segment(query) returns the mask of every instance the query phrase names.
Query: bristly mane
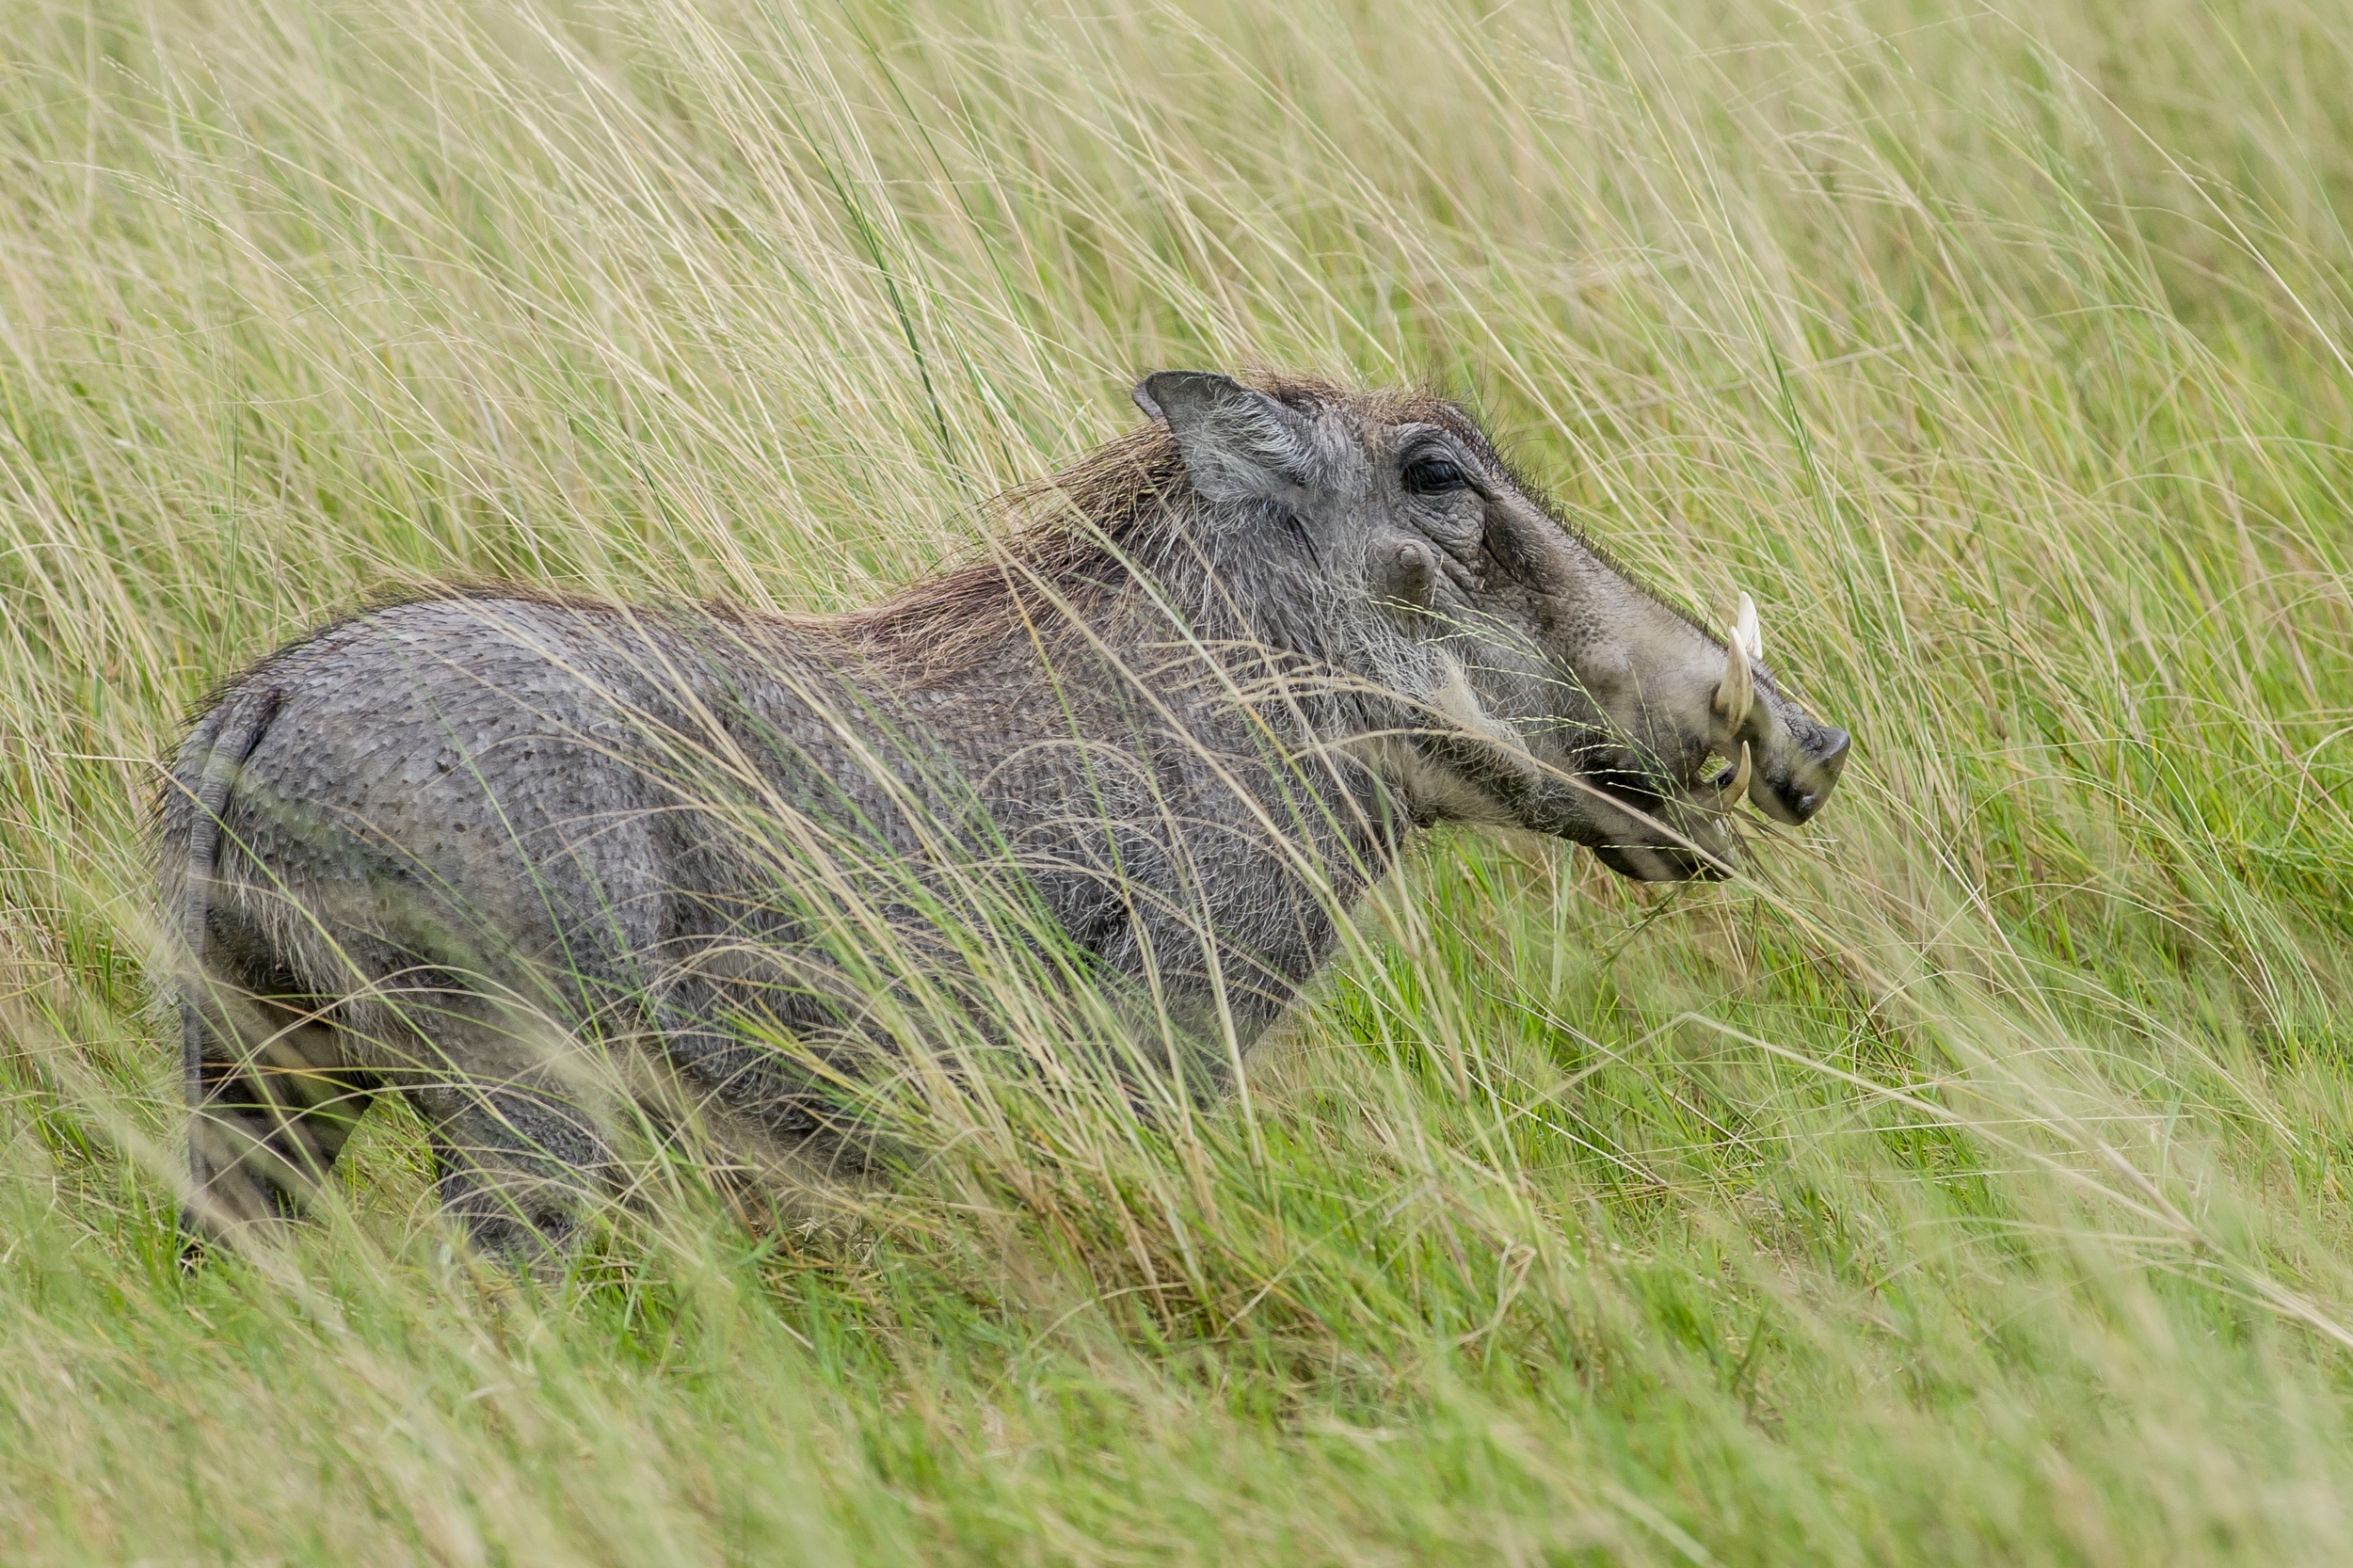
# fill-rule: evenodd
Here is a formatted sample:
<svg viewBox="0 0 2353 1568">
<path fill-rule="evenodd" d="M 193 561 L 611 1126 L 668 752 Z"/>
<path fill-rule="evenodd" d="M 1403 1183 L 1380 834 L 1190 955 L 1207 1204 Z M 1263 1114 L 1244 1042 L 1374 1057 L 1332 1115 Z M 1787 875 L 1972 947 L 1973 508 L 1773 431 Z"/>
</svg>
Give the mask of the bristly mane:
<svg viewBox="0 0 2353 1568">
<path fill-rule="evenodd" d="M 1194 498 L 1175 441 L 1165 425 L 1155 424 L 1112 440 L 1056 473 L 1016 487 L 986 503 L 983 511 L 993 526 L 977 557 L 940 575 L 914 583 L 876 605 L 848 613 L 840 625 L 852 638 L 876 653 L 941 675 L 962 667 L 1027 623 L 1042 630 L 1096 607 L 1127 580 L 1125 564 L 1175 533 L 1170 515 Z"/>
<path fill-rule="evenodd" d="M 1101 605 L 1130 580 L 1132 565 L 1160 566 L 1199 501 L 1169 427 L 1156 421 L 1096 448 L 1061 471 L 1010 489 L 985 504 L 984 511 L 996 525 L 979 558 L 908 586 L 876 605 L 848 613 L 835 626 L 873 653 L 915 667 L 926 680 L 956 673 L 1011 636 L 1044 631 Z M 1257 389 L 1297 408 L 1341 406 L 1360 418 L 1391 422 L 1411 419 L 1439 424 L 1494 456 L 1487 434 L 1458 404 L 1428 393 L 1366 392 L 1299 376 L 1261 375 L 1248 378 Z"/>
<path fill-rule="evenodd" d="M 984 504 L 989 537 L 963 565 L 908 585 L 876 604 L 832 615 L 788 615 L 788 623 L 832 633 L 896 664 L 919 684 L 954 674 L 1015 634 L 1046 630 L 1100 605 L 1128 581 L 1128 563 L 1157 566 L 1198 499 L 1167 425 L 1155 422 L 1115 438 L 1046 477 L 1015 487 Z M 1302 410 L 1340 405 L 1363 420 L 1417 420 L 1441 425 L 1494 458 L 1538 504 L 1568 526 L 1548 497 L 1497 454 L 1484 429 L 1460 404 L 1428 392 L 1360 391 L 1310 377 L 1266 373 L 1244 377 L 1258 390 Z M 376 612 L 402 604 L 452 599 L 519 600 L 606 615 L 617 608 L 602 598 L 500 579 L 456 580 L 396 587 L 323 619 L 282 647 L 221 680 L 185 715 L 191 725 L 232 691 L 305 646 Z M 639 607 L 629 614 L 732 622 L 760 618 L 723 600 L 686 605 Z"/>
</svg>

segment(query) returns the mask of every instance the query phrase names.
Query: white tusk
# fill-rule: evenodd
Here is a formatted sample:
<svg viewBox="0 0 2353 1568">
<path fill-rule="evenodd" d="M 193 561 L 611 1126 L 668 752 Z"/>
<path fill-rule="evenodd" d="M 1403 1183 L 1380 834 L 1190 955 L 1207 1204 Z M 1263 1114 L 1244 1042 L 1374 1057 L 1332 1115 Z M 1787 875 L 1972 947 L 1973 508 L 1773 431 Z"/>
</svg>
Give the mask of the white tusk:
<svg viewBox="0 0 2353 1568">
<path fill-rule="evenodd" d="M 1751 658 L 1762 662 L 1764 654 L 1761 628 L 1753 600 L 1746 592 L 1738 595 L 1737 606 L 1733 631 L 1733 640 L 1744 648 Z"/>
<path fill-rule="evenodd" d="M 1720 808 L 1726 809 L 1738 803 L 1746 794 L 1752 776 L 1752 762 L 1750 744 L 1744 741 L 1739 744 L 1739 756 L 1735 776 L 1720 792 Z"/>
<path fill-rule="evenodd" d="M 1736 737 L 1749 717 L 1754 703 L 1754 682 L 1750 662 L 1762 660 L 1762 636 L 1755 605 L 1750 594 L 1740 592 L 1727 640 L 1725 669 L 1714 700 L 1715 711 L 1726 720 L 1729 728 Z M 1719 793 L 1719 808 L 1729 809 L 1745 796 L 1753 777 L 1753 756 L 1750 743 L 1740 739 L 1735 776 Z"/>
<path fill-rule="evenodd" d="M 1757 635 L 1753 604 L 1744 593 L 1726 648 L 1725 668 L 1713 702 L 1714 710 L 1726 720 L 1731 730 L 1737 732 L 1746 721 L 1753 703 L 1753 684 L 1750 667 L 1751 643 Z"/>
</svg>

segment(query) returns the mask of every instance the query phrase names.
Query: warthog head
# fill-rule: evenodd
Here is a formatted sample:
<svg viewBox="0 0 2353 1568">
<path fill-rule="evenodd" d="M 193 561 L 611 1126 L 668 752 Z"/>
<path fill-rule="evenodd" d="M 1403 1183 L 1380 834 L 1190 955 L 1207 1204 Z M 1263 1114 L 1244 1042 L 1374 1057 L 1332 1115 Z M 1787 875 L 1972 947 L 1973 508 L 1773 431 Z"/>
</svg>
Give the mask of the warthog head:
<svg viewBox="0 0 2353 1568">
<path fill-rule="evenodd" d="M 1407 722 L 1358 747 L 1419 821 L 1464 820 L 1521 826 L 1589 845 L 1613 870 L 1645 881 L 1721 872 L 1735 853 L 1729 811 L 1743 797 L 1777 822 L 1801 824 L 1820 808 L 1840 775 L 1850 739 L 1783 696 L 1767 667 L 1753 609 L 1742 595 L 1727 644 L 1640 588 L 1529 492 L 1465 414 L 1439 400 L 1369 398 L 1276 383 L 1264 392 L 1214 374 L 1167 371 L 1145 378 L 1134 394 L 1145 413 L 1166 421 L 1201 501 L 1236 525 L 1298 528 L 1322 574 L 1321 613 L 1354 629 L 1337 643 L 1335 663 L 1407 700 Z"/>
</svg>

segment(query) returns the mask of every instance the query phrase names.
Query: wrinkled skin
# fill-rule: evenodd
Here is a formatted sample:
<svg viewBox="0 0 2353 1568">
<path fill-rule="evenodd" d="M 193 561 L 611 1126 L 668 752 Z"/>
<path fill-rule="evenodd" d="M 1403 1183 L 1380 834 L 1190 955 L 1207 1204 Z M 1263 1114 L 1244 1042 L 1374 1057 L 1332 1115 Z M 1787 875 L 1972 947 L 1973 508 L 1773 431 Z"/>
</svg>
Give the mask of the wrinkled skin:
<svg viewBox="0 0 2353 1568">
<path fill-rule="evenodd" d="M 1138 1046 L 1121 1070 L 1164 1075 L 1183 1096 L 1214 1089 L 1336 948 L 1347 911 L 1415 827 L 1446 820 L 1514 825 L 1584 843 L 1621 872 L 1658 880 L 1725 870 L 1734 852 L 1723 786 L 1748 756 L 1747 799 L 1782 822 L 1804 822 L 1833 788 L 1848 742 L 1783 697 L 1769 676 L 1630 584 L 1516 483 L 1466 415 L 1439 401 L 1167 372 L 1136 389 L 1150 424 L 1026 493 L 1042 516 L 984 563 L 851 616 L 789 620 L 469 590 L 375 610 L 277 652 L 223 691 L 181 748 L 160 813 L 165 963 L 182 1016 L 191 1120 L 191 1225 L 206 1233 L 277 1221 L 326 1173 L 373 1097 L 400 1094 L 429 1128 L 444 1205 L 486 1249 L 520 1258 L 561 1256 L 589 1202 L 619 1185 L 613 1094 L 630 1094 L 655 1123 L 683 1106 L 752 1149 L 751 1164 L 841 1171 L 864 1159 L 822 1081 L 927 1048 L 875 1001 L 904 992 L 913 965 L 951 995 L 978 994 L 962 938 L 1015 908 L 1055 975 L 1088 978 L 1134 1020 Z"/>
</svg>

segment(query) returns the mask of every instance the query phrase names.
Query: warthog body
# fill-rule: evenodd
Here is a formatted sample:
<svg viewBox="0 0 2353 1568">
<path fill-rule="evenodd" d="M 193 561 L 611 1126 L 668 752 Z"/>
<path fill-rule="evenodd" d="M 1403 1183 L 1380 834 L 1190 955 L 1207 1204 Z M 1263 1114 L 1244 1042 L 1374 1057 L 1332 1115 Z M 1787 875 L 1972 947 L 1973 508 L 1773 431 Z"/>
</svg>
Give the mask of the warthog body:
<svg viewBox="0 0 2353 1568">
<path fill-rule="evenodd" d="M 1834 781 L 1847 743 L 1778 695 L 1768 673 L 1633 586 L 1529 495 L 1459 408 L 1433 400 L 1170 372 L 1137 389 L 1151 424 L 1023 494 L 1034 516 L 989 561 L 842 618 L 777 619 L 469 591 L 377 609 L 281 650 L 232 683 L 196 725 L 175 762 L 162 821 L 163 890 L 184 1026 L 196 1223 L 210 1229 L 291 1211 L 376 1093 L 403 1093 L 431 1128 L 444 1201 L 489 1249 L 524 1254 L 565 1238 L 614 1162 L 605 1127 L 551 1041 L 630 1058 L 775 1144 L 826 1146 L 824 1086 L 779 1041 L 857 1042 L 889 981 L 857 970 L 860 936 L 952 969 L 975 879 L 1032 914 L 1071 982 L 1120 988 L 1175 1041 L 1165 1065 L 1197 1091 L 1254 1041 L 1334 949 L 1348 902 L 1388 865 L 1408 828 L 1444 819 L 1514 824 L 1584 842 L 1629 875 L 1689 876 L 1733 853 L 1722 815 L 1737 789 L 1785 822 L 1810 816 Z"/>
</svg>

